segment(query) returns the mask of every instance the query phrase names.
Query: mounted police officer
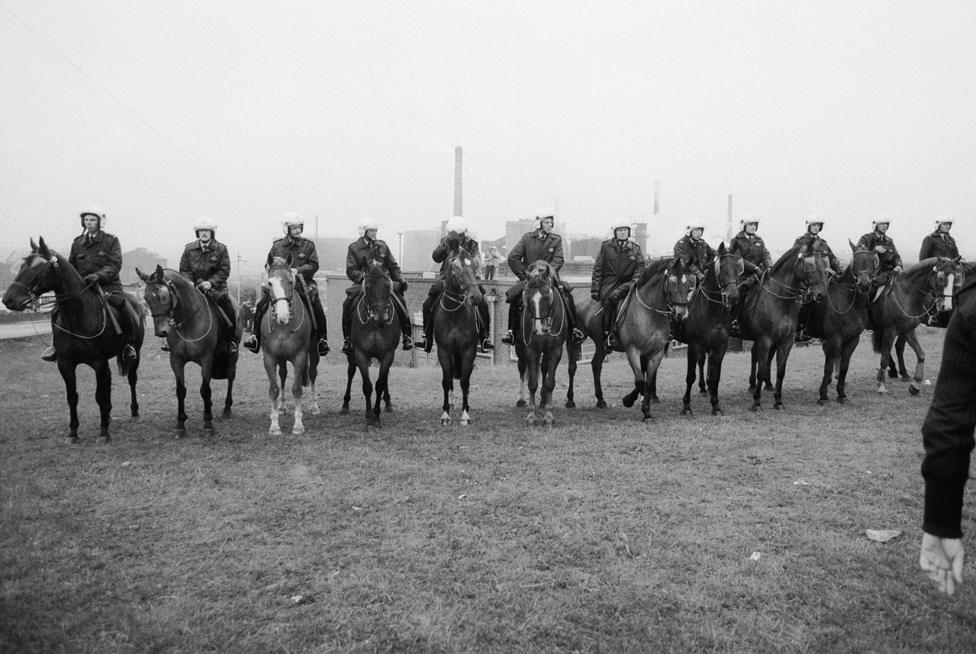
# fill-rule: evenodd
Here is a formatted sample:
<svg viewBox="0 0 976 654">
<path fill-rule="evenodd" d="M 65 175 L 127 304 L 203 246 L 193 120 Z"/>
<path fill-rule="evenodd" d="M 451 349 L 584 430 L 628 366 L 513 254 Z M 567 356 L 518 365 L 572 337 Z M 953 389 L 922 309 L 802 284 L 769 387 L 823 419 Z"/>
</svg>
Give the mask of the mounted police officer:
<svg viewBox="0 0 976 654">
<path fill-rule="evenodd" d="M 457 254 L 462 248 L 475 259 L 480 259 L 479 244 L 468 235 L 468 224 L 462 216 L 454 216 L 446 223 L 446 234 L 431 253 L 433 261 L 441 264 L 440 279 L 432 284 L 427 297 L 422 305 L 423 327 L 423 340 L 418 346 L 423 348 L 425 352 L 431 352 L 433 344 L 433 318 L 434 306 L 443 290 L 449 259 Z M 495 349 L 488 333 L 490 322 L 489 309 L 482 286 L 481 291 L 481 301 L 478 305 L 480 320 L 481 351 L 486 352 Z"/>
<path fill-rule="evenodd" d="M 927 258 L 939 256 L 954 259 L 959 258 L 959 253 L 954 239 L 949 233 L 953 224 L 952 218 L 948 216 L 940 216 L 935 222 L 936 228 L 934 232 L 924 237 L 919 254 L 919 261 Z"/>
<path fill-rule="evenodd" d="M 347 296 L 343 303 L 342 312 L 343 354 L 350 354 L 354 351 L 350 337 L 353 304 L 362 291 L 361 284 L 371 261 L 378 261 L 394 283 L 394 304 L 402 334 L 402 350 L 407 351 L 413 348 L 410 320 L 403 294 L 407 288 L 407 283 L 403 280 L 400 268 L 386 243 L 376 238 L 379 225 L 374 218 L 364 217 L 358 225 L 359 238 L 348 246 L 346 264 L 347 277 L 356 284 L 346 290 Z"/>
<path fill-rule="evenodd" d="M 296 287 L 300 295 L 305 296 L 310 306 L 315 320 L 318 337 L 317 351 L 320 356 L 325 356 L 330 350 L 327 338 L 327 325 L 314 276 L 320 267 L 314 242 L 303 237 L 304 219 L 300 214 L 293 212 L 285 213 L 281 223 L 284 237 L 274 241 L 267 256 L 266 267 L 270 266 L 276 256 L 286 260 L 291 257 L 291 265 L 296 278 Z M 251 336 L 243 344 L 254 353 L 259 352 L 260 342 L 261 321 L 269 306 L 270 298 L 268 291 L 264 288 L 260 299 L 256 305 Z"/>
<path fill-rule="evenodd" d="M 772 265 L 770 253 L 763 240 L 758 234 L 759 219 L 753 214 L 747 214 L 740 217 L 740 232 L 733 237 L 729 249 L 729 253 L 741 255 L 744 267 L 744 272 L 739 284 L 739 300 L 733 310 L 732 333 L 736 335 L 739 333 L 739 315 L 745 294 L 757 284 L 763 273 L 769 269 Z"/>
<path fill-rule="evenodd" d="M 558 273 L 564 263 L 564 259 L 561 236 L 553 232 L 554 224 L 554 211 L 546 206 L 535 211 L 535 229 L 523 235 L 520 240 L 511 250 L 507 259 L 508 266 L 519 281 L 506 292 L 506 301 L 510 305 L 508 319 L 508 331 L 501 341 L 507 344 L 514 345 L 522 308 L 522 295 L 525 287 L 527 266 L 539 260 L 543 260 L 550 264 L 556 273 L 557 281 L 556 286 L 561 291 L 568 314 L 570 332 L 573 340 L 578 343 L 585 341 L 585 335 L 576 326 L 576 310 L 570 288 L 558 278 Z"/>
<path fill-rule="evenodd" d="M 820 235 L 824 225 L 823 217 L 819 214 L 811 214 L 806 221 L 806 232 L 797 238 L 793 247 L 806 246 L 809 251 L 817 251 L 822 253 L 827 259 L 830 269 L 827 273 L 837 275 L 840 270 L 840 265 L 838 260 L 827 243 Z"/>
<path fill-rule="evenodd" d="M 103 230 L 106 217 L 105 212 L 97 205 L 87 205 L 79 214 L 83 232 L 73 240 L 70 250 L 69 262 L 85 280 L 89 288 L 93 287 L 100 292 L 108 303 L 118 310 L 120 334 L 123 342 L 122 355 L 124 359 L 133 360 L 138 357 L 133 338 L 137 326 L 142 319 L 125 299 L 119 275 L 122 263 L 121 247 L 117 237 Z M 45 349 L 41 357 L 44 361 L 57 361 L 56 349 L 52 346 Z"/>
<path fill-rule="evenodd" d="M 685 267 L 695 275 L 699 284 L 705 278 L 704 269 L 713 261 L 716 254 L 714 249 L 703 239 L 704 225 L 699 222 L 688 226 L 685 236 L 675 243 L 674 250 L 674 256 L 682 261 Z"/>
<path fill-rule="evenodd" d="M 192 225 L 197 239 L 187 244 L 181 257 L 179 268 L 180 274 L 191 282 L 220 308 L 229 323 L 223 325 L 223 335 L 227 352 L 232 354 L 238 351 L 234 341 L 236 318 L 236 310 L 227 290 L 227 280 L 231 272 L 229 252 L 226 246 L 215 239 L 216 224 L 210 217 L 201 217 Z M 163 350 L 169 349 L 164 345 Z"/>
<path fill-rule="evenodd" d="M 640 246 L 631 238 L 631 228 L 628 221 L 619 221 L 612 226 L 613 237 L 602 243 L 592 271 L 590 295 L 592 299 L 602 303 L 602 328 L 607 347 L 612 349 L 612 329 L 617 307 L 639 277 L 644 267 L 645 262 Z"/>
<path fill-rule="evenodd" d="M 874 289 L 886 285 L 894 275 L 902 272 L 902 260 L 892 239 L 886 234 L 890 224 L 890 218 L 886 215 L 877 215 L 872 223 L 873 231 L 869 233 L 862 235 L 857 243 L 856 247 L 860 249 L 873 250 L 879 256 L 879 269 L 874 281 Z"/>
</svg>

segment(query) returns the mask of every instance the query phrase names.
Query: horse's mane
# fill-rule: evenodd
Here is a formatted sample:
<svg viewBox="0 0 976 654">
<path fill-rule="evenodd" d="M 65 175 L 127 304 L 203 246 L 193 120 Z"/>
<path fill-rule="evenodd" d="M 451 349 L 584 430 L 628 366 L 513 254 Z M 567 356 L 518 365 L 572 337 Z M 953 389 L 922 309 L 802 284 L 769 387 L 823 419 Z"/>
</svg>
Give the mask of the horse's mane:
<svg viewBox="0 0 976 654">
<path fill-rule="evenodd" d="M 274 269 L 285 269 L 289 268 L 287 260 L 279 256 L 275 256 L 272 260 L 268 267 L 269 270 Z"/>
<path fill-rule="evenodd" d="M 774 275 L 782 271 L 787 265 L 791 265 L 796 259 L 803 246 L 795 246 L 786 251 L 771 267 L 769 271 L 769 275 Z"/>
<path fill-rule="evenodd" d="M 661 257 L 646 261 L 644 268 L 636 283 L 637 286 L 642 286 L 652 278 L 664 272 L 675 260 L 673 257 Z"/>
<path fill-rule="evenodd" d="M 163 268 L 163 279 L 167 282 L 171 283 L 175 286 L 180 287 L 192 287 L 192 283 L 184 277 L 176 270 L 167 268 Z"/>
</svg>

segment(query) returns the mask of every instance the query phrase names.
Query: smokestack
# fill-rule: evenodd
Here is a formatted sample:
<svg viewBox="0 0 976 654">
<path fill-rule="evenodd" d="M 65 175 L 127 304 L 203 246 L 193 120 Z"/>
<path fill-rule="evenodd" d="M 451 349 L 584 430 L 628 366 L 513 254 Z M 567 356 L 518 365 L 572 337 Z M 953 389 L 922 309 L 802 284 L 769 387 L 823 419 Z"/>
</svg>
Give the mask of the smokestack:
<svg viewBox="0 0 976 654">
<path fill-rule="evenodd" d="M 454 189 L 454 208 L 453 215 L 458 216 L 463 216 L 463 203 L 462 199 L 463 195 L 462 178 L 462 146 L 455 146 L 455 166 Z"/>
<path fill-rule="evenodd" d="M 654 180 L 654 196 L 653 213 L 655 216 L 659 214 L 659 201 L 660 189 L 659 180 Z"/>
</svg>

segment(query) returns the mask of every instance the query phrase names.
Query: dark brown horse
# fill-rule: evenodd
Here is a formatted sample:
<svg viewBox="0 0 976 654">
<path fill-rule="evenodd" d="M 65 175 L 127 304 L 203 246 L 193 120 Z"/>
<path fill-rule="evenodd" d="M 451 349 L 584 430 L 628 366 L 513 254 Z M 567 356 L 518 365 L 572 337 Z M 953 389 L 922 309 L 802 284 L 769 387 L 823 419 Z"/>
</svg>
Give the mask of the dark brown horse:
<svg viewBox="0 0 976 654">
<path fill-rule="evenodd" d="M 932 315 L 952 310 L 952 294 L 962 281 L 963 269 L 957 261 L 942 257 L 933 257 L 921 261 L 894 277 L 878 298 L 871 303 L 868 314 L 870 325 L 873 331 L 872 341 L 875 351 L 881 354 L 880 368 L 877 373 L 878 393 L 886 393 L 885 374 L 891 360 L 891 350 L 897 339 L 903 336 L 916 355 L 916 365 L 914 375 L 909 385 L 909 394 L 918 395 L 924 376 L 925 355 L 914 329 Z"/>
<path fill-rule="evenodd" d="M 836 399 L 840 404 L 846 401 L 846 377 L 852 355 L 860 341 L 861 334 L 867 326 L 872 283 L 879 270 L 879 256 L 872 250 L 859 248 L 849 241 L 852 252 L 852 261 L 838 277 L 830 280 L 824 298 L 812 306 L 806 325 L 807 334 L 820 339 L 825 359 L 819 394 L 818 404 L 823 405 L 829 402 L 828 389 L 835 371 L 837 372 Z"/>
<path fill-rule="evenodd" d="M 602 324 L 603 307 L 601 302 L 593 300 L 590 295 L 588 286 L 574 289 L 573 293 L 575 305 L 577 309 L 577 326 L 593 343 L 594 351 L 590 361 L 597 407 L 602 409 L 607 407 L 603 392 L 601 379 L 603 364 L 609 352 L 606 347 Z M 576 344 L 570 338 L 567 342 L 569 382 L 565 407 L 575 409 L 574 390 L 574 381 L 582 351 L 582 344 Z"/>
<path fill-rule="evenodd" d="M 379 427 L 381 398 L 387 392 L 389 372 L 399 340 L 400 329 L 397 322 L 392 281 L 380 262 L 372 261 L 365 272 L 362 284 L 362 292 L 353 307 L 350 336 L 353 347 L 353 357 L 362 379 L 362 387 L 366 405 L 365 411 L 367 427 Z M 379 370 L 375 387 L 375 404 L 372 397 L 374 388 L 369 375 L 369 363 L 373 358 L 379 361 Z"/>
<path fill-rule="evenodd" d="M 25 259 L 16 277 L 3 295 L 3 303 L 9 310 L 20 311 L 37 304 L 42 294 L 53 290 L 56 298 L 55 311 L 52 317 L 53 342 L 57 355 L 58 369 L 64 381 L 70 416 L 67 441 L 78 442 L 78 401 L 76 367 L 81 363 L 89 366 L 95 371 L 96 385 L 95 398 L 100 410 L 100 442 L 110 442 L 109 427 L 111 420 L 111 372 L 108 361 L 116 356 L 119 373 L 127 376 L 130 389 L 130 408 L 132 419 L 139 416 L 139 407 L 136 394 L 139 358 L 128 362 L 121 357 L 122 337 L 115 333 L 109 313 L 111 309 L 95 290 L 91 289 L 72 265 L 63 257 L 46 245 L 41 237 L 38 245 L 31 240 L 32 252 Z M 144 328 L 141 320 L 134 325 L 133 345 L 138 353 L 144 340 Z M 144 312 L 133 297 L 125 297 L 136 316 L 143 316 Z"/>
<path fill-rule="evenodd" d="M 741 255 L 727 252 L 723 241 L 720 245 L 713 265 L 707 267 L 704 280 L 696 289 L 688 306 L 688 314 L 685 320 L 677 324 L 674 334 L 678 340 L 687 344 L 686 392 L 683 398 L 682 416 L 691 414 L 691 392 L 696 380 L 696 369 L 704 371 L 706 359 L 708 364 L 707 387 L 713 415 L 722 415 L 718 394 L 722 365 L 727 349 L 731 323 L 730 309 L 738 300 L 738 281 L 744 270 L 744 266 Z"/>
<path fill-rule="evenodd" d="M 826 291 L 826 265 L 822 253 L 802 247 L 790 249 L 780 257 L 762 278 L 757 286 L 750 290 L 742 300 L 743 304 L 740 321 L 744 338 L 753 340 L 750 383 L 754 401 L 751 410 L 760 409 L 763 384 L 771 381 L 771 366 L 773 355 L 777 360 L 777 374 L 774 392 L 774 408 L 783 409 L 782 388 L 788 358 L 793 346 L 801 302 L 821 299 Z"/>
<path fill-rule="evenodd" d="M 557 287 L 558 281 L 554 270 L 549 263 L 539 260 L 528 266 L 526 283 L 523 293 L 523 309 L 520 328 L 515 344 L 520 380 L 520 388 L 518 406 L 525 406 L 526 384 L 529 392 L 529 413 L 526 417 L 527 424 L 533 425 L 538 422 L 536 393 L 541 381 L 542 387 L 538 409 L 543 412 L 542 422 L 546 425 L 554 425 L 551 398 L 555 385 L 555 373 L 561 359 L 568 332 L 567 312 L 562 295 Z"/>
<path fill-rule="evenodd" d="M 186 411 L 185 402 L 187 390 L 185 382 L 185 366 L 189 361 L 200 365 L 201 375 L 200 393 L 204 406 L 204 429 L 212 435 L 213 428 L 211 379 L 227 379 L 227 391 L 223 412 L 225 418 L 230 416 L 233 403 L 233 391 L 238 353 L 228 354 L 223 346 L 222 330 L 231 328 L 226 325 L 218 307 L 177 271 L 158 266 L 150 276 L 136 269 L 136 273 L 145 284 L 144 298 L 153 319 L 155 335 L 166 338 L 169 349 L 169 360 L 176 379 L 177 413 L 177 435 L 185 434 Z M 235 342 L 240 342 L 242 328 L 239 320 L 233 328 Z"/>
<path fill-rule="evenodd" d="M 462 397 L 460 425 L 470 424 L 469 407 L 469 396 L 470 380 L 474 364 L 479 335 L 477 306 L 482 298 L 476 275 L 481 261 L 463 249 L 448 259 L 445 271 L 444 287 L 433 312 L 433 334 L 437 349 L 438 360 L 442 369 L 443 409 L 440 421 L 443 426 L 451 423 L 450 409 L 454 378 L 459 379 Z"/>
<path fill-rule="evenodd" d="M 291 362 L 293 369 L 292 395 L 294 402 L 294 415 L 293 434 L 302 434 L 305 430 L 303 421 L 304 387 L 309 387 L 311 395 L 311 409 L 314 414 L 319 412 L 314 386 L 319 358 L 315 342 L 316 331 L 312 325 L 313 314 L 296 290 L 296 277 L 291 270 L 292 261 L 276 257 L 268 268 L 266 284 L 270 298 L 269 309 L 259 325 L 262 346 L 264 367 L 269 381 L 270 417 L 269 435 L 280 435 L 279 414 L 286 410 L 284 394 L 287 378 L 287 364 Z"/>
</svg>

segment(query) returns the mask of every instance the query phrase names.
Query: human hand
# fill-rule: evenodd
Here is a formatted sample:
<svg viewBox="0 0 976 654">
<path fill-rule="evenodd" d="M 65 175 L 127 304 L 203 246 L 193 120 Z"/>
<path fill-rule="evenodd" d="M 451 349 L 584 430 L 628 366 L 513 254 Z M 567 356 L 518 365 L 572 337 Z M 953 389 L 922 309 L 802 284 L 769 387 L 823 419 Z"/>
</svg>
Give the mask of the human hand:
<svg viewBox="0 0 976 654">
<path fill-rule="evenodd" d="M 198 283 L 198 287 L 200 291 L 205 293 L 211 291 L 212 285 L 210 281 L 205 280 Z"/>
<path fill-rule="evenodd" d="M 893 268 L 893 272 L 897 273 L 901 273 L 903 269 L 902 266 L 898 265 Z"/>
<path fill-rule="evenodd" d="M 881 245 L 877 245 L 876 247 L 875 245 L 874 251 L 880 254 L 884 254 L 887 250 L 888 249 Z"/>
<path fill-rule="evenodd" d="M 99 280 L 99 275 L 96 273 L 90 273 L 83 278 L 87 284 L 97 284 Z"/>
<path fill-rule="evenodd" d="M 400 294 L 405 293 L 408 287 L 408 283 L 405 281 L 401 280 L 399 283 L 399 290 Z"/>
<path fill-rule="evenodd" d="M 951 596 L 954 594 L 956 587 L 962 584 L 962 573 L 965 554 L 961 539 L 942 538 L 923 532 L 919 562 L 920 567 L 937 586 L 939 591 Z"/>
</svg>

